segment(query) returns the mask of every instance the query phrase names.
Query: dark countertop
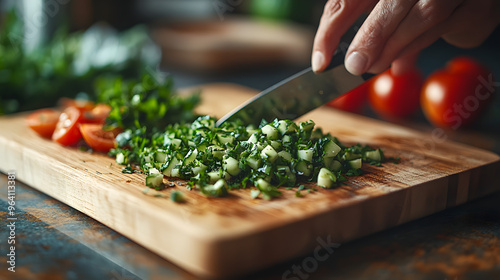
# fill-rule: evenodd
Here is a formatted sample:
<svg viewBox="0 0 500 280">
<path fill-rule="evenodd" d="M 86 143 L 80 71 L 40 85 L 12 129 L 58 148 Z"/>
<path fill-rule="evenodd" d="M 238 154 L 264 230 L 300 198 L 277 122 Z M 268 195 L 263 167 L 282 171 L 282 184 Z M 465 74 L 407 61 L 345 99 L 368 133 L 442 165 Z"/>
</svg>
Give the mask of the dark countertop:
<svg viewBox="0 0 500 280">
<path fill-rule="evenodd" d="M 309 256 L 294 259 L 248 276 L 243 279 L 437 279 L 441 280 L 482 279 L 500 279 L 500 192 L 489 196 L 391 229 L 340 245 L 325 261 L 319 263 L 318 267 L 307 272 L 303 270 L 301 277 L 292 276 L 284 277 L 285 272 L 303 263 Z M 7 176 L 0 174 L 0 209 L 2 224 L 0 243 L 0 279 L 197 279 L 186 272 L 100 223 L 20 182 L 16 182 L 16 273 L 7 271 L 6 263 L 9 247 L 7 243 L 9 231 L 4 230 L 8 221 Z M 181 87 L 210 82 L 235 82 L 261 90 L 299 69 L 278 68 L 265 71 L 202 77 L 177 72 L 177 85 Z M 419 62 L 425 73 L 431 72 L 459 53 L 475 56 L 485 63 L 500 77 L 500 55 L 498 42 L 494 40 L 482 48 L 465 51 L 451 51 L 441 41 L 424 52 Z M 499 121 L 489 119 L 477 130 L 453 134 L 453 139 L 500 153 Z M 425 121 L 419 121 L 411 126 L 428 131 L 432 129 Z M 499 110 L 500 98 L 496 98 L 495 110 Z"/>
</svg>

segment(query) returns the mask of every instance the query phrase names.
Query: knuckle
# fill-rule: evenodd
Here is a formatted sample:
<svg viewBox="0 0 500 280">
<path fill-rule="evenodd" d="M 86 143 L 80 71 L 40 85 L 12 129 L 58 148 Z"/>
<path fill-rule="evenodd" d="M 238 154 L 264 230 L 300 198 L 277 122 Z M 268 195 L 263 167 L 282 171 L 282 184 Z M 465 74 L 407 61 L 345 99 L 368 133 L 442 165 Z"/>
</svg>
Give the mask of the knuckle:
<svg viewBox="0 0 500 280">
<path fill-rule="evenodd" d="M 336 16 L 343 11 L 346 10 L 349 1 L 345 0 L 329 0 L 325 5 L 323 14 L 328 18 L 334 17 Z"/>
<path fill-rule="evenodd" d="M 422 21 L 429 25 L 434 25 L 442 22 L 451 15 L 452 10 L 447 7 L 448 6 L 440 1 L 427 0 L 425 1 L 419 1 L 418 4 L 419 13 Z"/>
<path fill-rule="evenodd" d="M 360 31 L 359 30 L 360 35 L 358 44 L 362 45 L 368 49 L 378 49 L 381 45 L 385 38 L 384 33 L 384 28 L 385 26 L 383 22 L 376 20 L 378 21 L 373 21 L 364 24 Z"/>
</svg>

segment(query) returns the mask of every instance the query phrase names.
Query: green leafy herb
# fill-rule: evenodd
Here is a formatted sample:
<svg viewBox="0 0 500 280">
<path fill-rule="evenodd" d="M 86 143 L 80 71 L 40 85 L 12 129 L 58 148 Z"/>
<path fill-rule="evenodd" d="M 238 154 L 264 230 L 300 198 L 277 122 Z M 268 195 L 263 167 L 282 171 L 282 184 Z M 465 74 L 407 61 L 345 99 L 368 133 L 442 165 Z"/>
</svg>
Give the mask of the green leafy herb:
<svg viewBox="0 0 500 280">
<path fill-rule="evenodd" d="M 0 115 L 46 107 L 53 106 L 60 97 L 80 97 L 90 99 L 95 99 L 94 83 L 98 77 L 112 76 L 123 76 L 128 78 L 137 77 L 147 68 L 158 63 L 160 58 L 159 51 L 149 38 L 146 28 L 139 26 L 119 34 L 115 31 L 101 26 L 94 26 L 83 33 L 68 33 L 66 27 L 61 27 L 50 40 L 32 50 L 25 46 L 26 38 L 22 18 L 13 10 L 5 14 L 0 32 L 0 87 L 2 92 L 0 96 Z"/>
</svg>

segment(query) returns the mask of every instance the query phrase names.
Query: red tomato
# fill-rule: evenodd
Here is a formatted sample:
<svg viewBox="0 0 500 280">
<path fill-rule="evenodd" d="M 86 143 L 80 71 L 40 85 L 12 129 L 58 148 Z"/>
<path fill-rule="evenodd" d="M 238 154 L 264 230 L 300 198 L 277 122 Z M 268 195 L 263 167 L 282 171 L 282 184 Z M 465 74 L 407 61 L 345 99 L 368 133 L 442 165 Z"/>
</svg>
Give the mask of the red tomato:
<svg viewBox="0 0 500 280">
<path fill-rule="evenodd" d="M 77 143 L 82 137 L 78 126 L 80 122 L 82 114 L 81 114 L 80 110 L 75 107 L 68 107 L 61 113 L 54 132 L 52 135 L 52 139 L 57 142 L 63 145 L 72 145 Z"/>
<path fill-rule="evenodd" d="M 327 103 L 327 106 L 354 113 L 360 113 L 367 99 L 368 94 L 371 80 L 369 80 L 347 93 Z"/>
<path fill-rule="evenodd" d="M 52 135 L 55 129 L 59 118 L 60 112 L 52 109 L 41 109 L 36 111 L 35 111 L 27 116 L 26 121 L 27 125 L 42 137 L 47 138 L 51 138 Z"/>
<path fill-rule="evenodd" d="M 80 127 L 81 134 L 86 142 L 93 150 L 101 152 L 107 152 L 111 149 L 115 147 L 115 140 L 116 136 L 120 133 L 120 130 L 116 129 L 108 131 L 103 130 L 103 124 L 82 124 Z"/>
<path fill-rule="evenodd" d="M 83 111 L 83 118 L 82 123 L 91 123 L 104 124 L 106 119 L 111 111 L 111 107 L 109 105 L 103 104 L 98 104 L 92 109 L 93 110 Z"/>
<path fill-rule="evenodd" d="M 422 77 L 420 73 L 416 68 L 402 75 L 398 76 L 393 75 L 390 68 L 384 72 L 374 77 L 370 88 L 369 99 L 373 109 L 380 115 L 387 118 L 399 118 L 406 117 L 414 113 L 419 108 L 421 87 L 422 85 Z"/>
<path fill-rule="evenodd" d="M 493 96 L 494 92 L 494 83 L 492 75 L 485 67 L 470 58 L 464 57 L 458 57 L 449 62 L 446 68 L 432 73 L 427 79 L 422 89 L 421 103 L 424 112 L 429 121 L 437 126 L 457 129 L 462 126 L 470 125 L 484 110 Z"/>
</svg>

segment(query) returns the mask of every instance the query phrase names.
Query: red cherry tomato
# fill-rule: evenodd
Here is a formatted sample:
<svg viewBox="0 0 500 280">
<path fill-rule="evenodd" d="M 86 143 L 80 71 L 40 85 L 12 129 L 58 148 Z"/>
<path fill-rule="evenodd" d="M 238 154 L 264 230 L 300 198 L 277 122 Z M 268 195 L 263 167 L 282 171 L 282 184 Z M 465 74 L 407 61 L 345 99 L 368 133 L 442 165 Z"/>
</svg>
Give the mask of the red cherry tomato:
<svg viewBox="0 0 500 280">
<path fill-rule="evenodd" d="M 393 75 L 391 69 L 389 69 L 384 72 L 374 77 L 370 88 L 369 97 L 370 103 L 377 114 L 387 118 L 400 118 L 409 116 L 418 110 L 420 102 L 420 95 L 422 83 L 422 77 L 420 73 L 416 68 L 402 75 L 398 76 Z"/>
<path fill-rule="evenodd" d="M 42 137 L 47 138 L 51 138 L 54 131 L 58 122 L 60 112 L 52 109 L 42 109 L 35 111 L 27 116 L 26 121 L 27 125 Z"/>
<path fill-rule="evenodd" d="M 371 80 L 369 80 L 347 93 L 327 103 L 327 107 L 328 106 L 339 109 L 345 111 L 355 113 L 360 113 L 367 100 Z"/>
<path fill-rule="evenodd" d="M 111 107 L 109 105 L 103 104 L 98 104 L 90 110 L 86 110 L 82 112 L 83 114 L 82 118 L 82 123 L 91 123 L 104 124 L 106 119 L 111 111 Z"/>
<path fill-rule="evenodd" d="M 116 129 L 108 131 L 103 130 L 103 124 L 82 124 L 80 127 L 81 134 L 86 142 L 93 150 L 101 152 L 108 152 L 117 145 L 115 140 L 116 136 L 120 133 L 120 130 Z"/>
<path fill-rule="evenodd" d="M 60 115 L 54 132 L 51 139 L 63 145 L 72 145 L 77 143 L 82 137 L 78 126 L 80 122 L 82 114 L 81 114 L 80 110 L 75 107 L 70 106 L 65 109 Z"/>
<path fill-rule="evenodd" d="M 470 58 L 464 57 L 458 57 L 449 62 L 446 68 L 432 73 L 427 79 L 422 89 L 421 103 L 424 113 L 430 122 L 436 126 L 457 129 L 462 126 L 469 125 L 473 123 L 485 108 L 494 95 L 494 87 L 490 87 L 494 82 L 491 73 L 482 65 Z"/>
</svg>

